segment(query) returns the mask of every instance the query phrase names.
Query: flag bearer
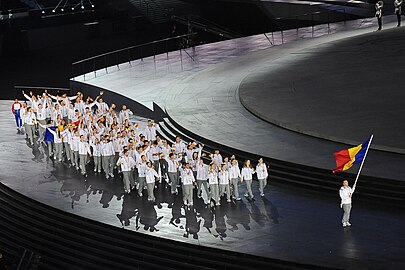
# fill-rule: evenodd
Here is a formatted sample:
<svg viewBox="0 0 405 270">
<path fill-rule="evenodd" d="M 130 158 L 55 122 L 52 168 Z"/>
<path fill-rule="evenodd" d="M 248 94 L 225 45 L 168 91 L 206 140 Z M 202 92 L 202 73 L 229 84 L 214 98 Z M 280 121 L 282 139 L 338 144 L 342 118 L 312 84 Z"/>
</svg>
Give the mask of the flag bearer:
<svg viewBox="0 0 405 270">
<path fill-rule="evenodd" d="M 354 185 L 352 189 L 349 185 L 348 180 L 343 180 L 343 186 L 340 188 L 339 192 L 341 199 L 341 207 L 343 210 L 343 216 L 342 221 L 343 227 L 346 227 L 351 226 L 350 221 L 349 223 L 350 218 L 350 214 L 352 205 L 352 194 L 353 194 L 355 190 L 355 186 Z"/>
</svg>

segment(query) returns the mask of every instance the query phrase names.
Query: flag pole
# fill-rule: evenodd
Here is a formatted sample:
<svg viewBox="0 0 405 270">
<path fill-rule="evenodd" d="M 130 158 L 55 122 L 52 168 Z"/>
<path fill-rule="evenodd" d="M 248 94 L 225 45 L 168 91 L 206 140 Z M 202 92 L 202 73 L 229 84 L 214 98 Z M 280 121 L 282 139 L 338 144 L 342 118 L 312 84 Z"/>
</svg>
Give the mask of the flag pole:
<svg viewBox="0 0 405 270">
<path fill-rule="evenodd" d="M 355 182 L 353 186 L 353 188 L 355 188 L 360 174 L 364 163 L 367 155 L 368 151 L 373 139 L 374 135 L 372 134 L 370 138 L 370 140 L 368 145 L 363 159 L 359 169 L 358 173 L 356 177 Z"/>
</svg>

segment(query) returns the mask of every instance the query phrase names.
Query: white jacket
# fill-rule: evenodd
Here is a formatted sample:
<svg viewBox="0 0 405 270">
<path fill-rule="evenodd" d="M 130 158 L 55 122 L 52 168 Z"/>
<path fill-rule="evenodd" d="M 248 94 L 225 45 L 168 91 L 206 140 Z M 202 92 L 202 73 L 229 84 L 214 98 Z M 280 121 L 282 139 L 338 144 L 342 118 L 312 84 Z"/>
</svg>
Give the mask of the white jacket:
<svg viewBox="0 0 405 270">
<path fill-rule="evenodd" d="M 113 144 L 111 141 L 107 143 L 101 142 L 100 141 L 101 149 L 101 155 L 104 156 L 114 156 L 115 154 L 113 146 Z"/>
<path fill-rule="evenodd" d="M 207 180 L 208 178 L 208 166 L 205 164 L 198 164 L 197 167 L 197 177 L 196 175 L 197 180 Z"/>
<path fill-rule="evenodd" d="M 231 168 L 229 170 L 230 178 L 232 179 L 236 178 L 240 178 L 241 176 L 241 175 L 238 165 L 233 165 L 235 166 L 231 166 Z"/>
<path fill-rule="evenodd" d="M 91 153 L 89 145 L 86 141 L 82 142 L 83 141 L 79 141 L 79 155 L 87 155 L 87 154 L 91 155 Z"/>
<path fill-rule="evenodd" d="M 241 180 L 252 180 L 252 175 L 254 174 L 254 170 L 249 167 L 243 167 L 242 169 L 241 176 Z"/>
<path fill-rule="evenodd" d="M 225 185 L 229 184 L 230 180 L 231 180 L 229 171 L 222 171 L 220 172 L 219 173 L 219 184 L 224 185 Z"/>
<path fill-rule="evenodd" d="M 209 184 L 212 185 L 218 184 L 218 174 L 215 170 L 215 172 L 210 172 L 208 176 Z"/>
<path fill-rule="evenodd" d="M 155 183 L 155 176 L 156 178 L 158 177 L 158 173 L 152 168 L 147 168 L 146 171 L 146 183 L 151 184 L 151 183 Z"/>
<path fill-rule="evenodd" d="M 181 172 L 181 176 L 183 184 L 184 185 L 192 185 L 195 180 L 193 173 L 191 169 L 182 169 Z"/>
<path fill-rule="evenodd" d="M 339 191 L 339 192 L 341 199 L 341 207 L 344 204 L 350 204 L 352 203 L 351 196 L 354 192 L 355 189 L 348 186 L 346 189 L 344 186 L 342 186 Z"/>
<path fill-rule="evenodd" d="M 257 164 L 256 168 L 257 178 L 260 179 L 264 179 L 268 177 L 267 167 L 265 163 L 260 163 L 262 164 Z"/>
<path fill-rule="evenodd" d="M 132 170 L 135 166 L 135 160 L 130 156 L 121 156 L 118 160 L 116 165 L 119 166 L 121 166 L 121 170 L 124 172 L 127 172 Z"/>
</svg>

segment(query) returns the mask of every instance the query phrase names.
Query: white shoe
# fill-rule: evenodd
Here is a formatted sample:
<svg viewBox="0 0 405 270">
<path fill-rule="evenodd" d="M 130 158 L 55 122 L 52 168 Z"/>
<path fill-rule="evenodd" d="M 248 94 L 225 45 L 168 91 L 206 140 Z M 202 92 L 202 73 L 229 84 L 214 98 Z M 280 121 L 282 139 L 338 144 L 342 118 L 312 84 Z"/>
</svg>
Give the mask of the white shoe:
<svg viewBox="0 0 405 270">
<path fill-rule="evenodd" d="M 97 171 L 95 168 L 94 170 L 95 174 Z"/>
<path fill-rule="evenodd" d="M 345 221 L 343 224 L 343 227 L 347 227 L 347 223 Z"/>
<path fill-rule="evenodd" d="M 348 222 L 346 222 L 347 227 L 348 226 L 350 226 L 352 225 Z"/>
<path fill-rule="evenodd" d="M 114 174 L 112 173 L 109 174 L 111 178 L 114 178 Z"/>
</svg>

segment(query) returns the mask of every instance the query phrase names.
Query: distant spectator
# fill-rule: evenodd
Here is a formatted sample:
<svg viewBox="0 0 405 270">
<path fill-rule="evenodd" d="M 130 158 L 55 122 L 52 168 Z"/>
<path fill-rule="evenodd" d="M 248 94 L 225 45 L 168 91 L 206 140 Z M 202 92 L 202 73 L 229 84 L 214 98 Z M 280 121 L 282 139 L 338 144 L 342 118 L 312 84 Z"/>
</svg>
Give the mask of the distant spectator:
<svg viewBox="0 0 405 270">
<path fill-rule="evenodd" d="M 402 6 L 402 0 L 396 0 L 394 1 L 395 13 L 397 17 L 397 21 L 398 21 L 397 27 L 400 27 L 401 26 L 401 22 Z"/>
<path fill-rule="evenodd" d="M 380 0 L 376 3 L 375 7 L 376 11 L 375 17 L 376 16 L 378 20 L 378 26 L 379 26 L 378 30 L 382 30 L 382 24 L 383 2 L 384 1 Z"/>
</svg>

